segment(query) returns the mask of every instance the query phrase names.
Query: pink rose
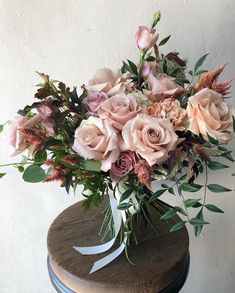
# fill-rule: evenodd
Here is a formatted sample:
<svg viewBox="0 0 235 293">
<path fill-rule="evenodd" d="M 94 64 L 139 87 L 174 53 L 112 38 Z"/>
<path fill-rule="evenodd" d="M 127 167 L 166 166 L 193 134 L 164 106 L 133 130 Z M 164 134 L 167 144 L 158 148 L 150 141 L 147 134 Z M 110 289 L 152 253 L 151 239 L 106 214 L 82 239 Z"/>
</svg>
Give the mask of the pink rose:
<svg viewBox="0 0 235 293">
<path fill-rule="evenodd" d="M 98 110 L 99 110 L 101 103 L 107 99 L 108 99 L 108 97 L 106 93 L 100 92 L 93 92 L 90 94 L 83 100 L 88 110 L 89 114 L 94 115 L 96 115 Z"/>
<path fill-rule="evenodd" d="M 136 155 L 134 152 L 130 151 L 125 151 L 121 153 L 117 161 L 113 163 L 110 171 L 111 179 L 116 182 L 120 181 L 120 179 L 122 179 L 126 176 L 131 172 L 133 168 L 136 163 Z"/>
<path fill-rule="evenodd" d="M 160 164 L 168 158 L 169 151 L 175 150 L 177 146 L 178 142 L 178 137 L 175 132 L 172 125 L 168 119 L 155 118 L 145 114 L 138 114 L 135 118 L 127 122 L 123 128 L 122 133 L 123 139 L 127 149 L 134 151 L 147 161 L 150 167 L 156 164 Z"/>
<path fill-rule="evenodd" d="M 233 123 L 232 110 L 223 100 L 222 95 L 208 88 L 206 88 L 201 90 L 193 96 L 190 97 L 186 110 L 189 118 L 189 130 L 193 133 L 197 135 L 201 134 L 206 141 L 208 141 L 208 134 L 212 137 L 220 142 L 228 142 L 231 138 L 231 134 L 233 130 Z"/>
<path fill-rule="evenodd" d="M 96 72 L 93 78 L 89 81 L 89 85 L 86 85 L 85 88 L 86 88 L 88 92 L 102 92 L 100 91 L 107 93 L 108 96 L 111 96 L 121 92 L 124 92 L 126 88 L 126 83 L 128 78 L 128 74 L 122 74 L 119 72 L 115 73 L 110 69 L 106 68 L 102 68 Z"/>
<path fill-rule="evenodd" d="M 46 138 L 54 134 L 53 125 L 42 117 L 41 114 L 38 114 L 33 117 L 29 118 L 22 116 L 17 116 L 13 122 L 13 125 L 10 132 L 10 142 L 12 146 L 13 146 L 15 150 L 12 156 L 18 155 L 28 149 L 29 153 L 33 155 L 37 152 L 44 142 Z"/>
<path fill-rule="evenodd" d="M 180 106 L 180 102 L 177 100 L 171 98 L 167 98 L 154 103 L 151 107 L 149 107 L 148 111 L 151 116 L 157 117 L 165 119 L 169 119 L 173 126 L 176 132 L 177 129 L 178 130 L 183 131 L 187 125 L 187 114 L 185 109 Z"/>
<path fill-rule="evenodd" d="M 116 128 L 120 130 L 126 123 L 128 121 L 133 118 L 137 115 L 137 113 L 141 111 L 141 108 L 135 97 L 130 94 L 128 95 L 122 94 L 118 94 L 116 95 L 111 97 L 103 102 L 100 106 L 98 113 L 99 117 L 103 119 L 107 119 Z"/>
<path fill-rule="evenodd" d="M 139 26 L 139 28 L 135 36 L 135 38 L 138 48 L 142 50 L 146 50 L 146 51 L 153 47 L 156 43 L 158 39 L 159 35 L 154 28 L 150 28 L 143 26 Z"/>
<path fill-rule="evenodd" d="M 112 163 L 118 159 L 119 155 L 118 140 L 118 136 L 112 125 L 105 120 L 101 120 L 99 117 L 90 116 L 87 120 L 83 120 L 80 125 L 75 132 L 75 139 L 74 143 L 73 148 L 79 155 L 86 159 L 92 159 L 100 161 L 102 165 L 100 170 L 106 171 L 110 170 Z"/>
<path fill-rule="evenodd" d="M 171 96 L 177 93 L 183 92 L 182 91 L 182 89 L 174 82 L 172 78 L 164 74 L 159 75 L 155 76 L 150 72 L 150 73 L 147 80 L 148 84 L 149 90 L 145 90 L 144 93 L 153 101 L 157 101 L 161 99 L 162 97 L 167 96 Z"/>
</svg>

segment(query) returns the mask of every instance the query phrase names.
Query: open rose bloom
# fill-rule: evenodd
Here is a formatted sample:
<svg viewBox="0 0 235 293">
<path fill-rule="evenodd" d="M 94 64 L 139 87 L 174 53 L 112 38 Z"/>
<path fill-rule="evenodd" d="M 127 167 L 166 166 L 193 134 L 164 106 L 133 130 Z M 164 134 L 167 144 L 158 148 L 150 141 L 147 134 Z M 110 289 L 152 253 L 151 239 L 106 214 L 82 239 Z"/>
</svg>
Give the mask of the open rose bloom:
<svg viewBox="0 0 235 293">
<path fill-rule="evenodd" d="M 120 208 L 129 221 L 124 230 L 122 225 L 121 232 L 124 240 L 127 227 L 132 233 L 131 223 L 134 213 L 142 213 L 144 209 L 153 208 L 165 219 L 169 219 L 179 212 L 183 218 L 181 223 L 173 224 L 172 230 L 176 230 L 188 223 L 194 226 L 196 235 L 200 234 L 204 223 L 202 211 L 206 208 L 212 211 L 221 212 L 219 208 L 206 203 L 206 195 L 207 189 L 213 192 L 223 192 L 231 190 L 219 184 L 209 184 L 197 178 L 202 173 L 207 175 L 208 169 L 217 170 L 228 167 L 228 163 L 233 161 L 232 154 L 226 145 L 233 137 L 234 125 L 233 109 L 228 98 L 231 81 L 219 81 L 225 65 L 209 71 L 204 68 L 205 55 L 198 61 L 191 72 L 187 67 L 187 62 L 176 52 L 165 52 L 162 46 L 170 37 L 163 39 L 156 26 L 161 17 L 159 12 L 155 17 L 151 27 L 139 26 L 135 37 L 139 58 L 137 62 L 128 60 L 123 62 L 119 69 L 115 70 L 105 67 L 100 69 L 81 87 L 82 91 L 80 97 L 76 88 L 71 90 L 64 83 L 51 80 L 44 74 L 40 74 L 44 83 L 40 85 L 33 104 L 24 108 L 12 123 L 10 134 L 10 144 L 14 148 L 13 155 L 24 154 L 24 160 L 14 165 L 23 173 L 25 181 L 36 182 L 60 181 L 67 191 L 80 185 L 84 188 L 85 201 L 83 206 L 88 207 L 92 204 L 98 205 L 112 193 Z M 170 207 L 172 213 L 163 215 L 169 207 L 160 199 L 161 195 L 168 192 L 175 194 L 179 193 L 182 204 L 176 207 Z M 182 197 L 183 193 L 202 189 L 205 198 L 196 200 L 188 198 L 188 194 Z M 199 209 L 197 214 L 192 217 L 188 211 L 190 207 Z M 158 190 L 154 188 L 153 181 L 159 181 Z M 110 226 L 114 225 L 109 214 Z M 228 162 L 217 162 L 219 158 Z M 188 72 L 194 77 L 193 82 Z"/>
</svg>

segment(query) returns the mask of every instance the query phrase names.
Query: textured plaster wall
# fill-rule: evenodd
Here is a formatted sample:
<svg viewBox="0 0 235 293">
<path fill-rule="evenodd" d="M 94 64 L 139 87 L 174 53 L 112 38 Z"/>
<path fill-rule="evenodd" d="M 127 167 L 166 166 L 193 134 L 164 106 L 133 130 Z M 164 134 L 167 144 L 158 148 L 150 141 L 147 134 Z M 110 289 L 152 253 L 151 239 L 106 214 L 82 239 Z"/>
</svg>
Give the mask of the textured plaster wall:
<svg viewBox="0 0 235 293">
<path fill-rule="evenodd" d="M 42 0 L 38 1 L 22 0 L 0 0 L 0 123 L 14 116 L 17 109 L 32 101 L 34 86 L 40 81 L 34 71 L 46 72 L 56 79 L 63 80 L 71 86 L 81 84 L 87 81 L 95 70 L 105 65 L 115 69 L 124 58 L 136 59 L 138 55 L 133 38 L 138 24 L 149 24 L 151 14 L 159 8 L 163 16 L 159 26 L 162 38 L 173 32 L 171 42 L 164 48 L 171 50 L 177 49 L 193 64 L 204 52 L 211 52 L 207 62 L 208 67 L 218 66 L 224 62 L 230 63 L 224 75 L 225 78 L 235 77 L 235 0 L 163 0 L 127 0 L 68 0 Z M 46 266 L 46 235 L 50 224 L 57 214 L 70 205 L 79 200 L 79 194 L 69 196 L 55 184 L 46 185 L 40 184 L 33 185 L 25 184 L 15 170 L 9 170 L 8 176 L 0 180 L 0 293 L 49 293 L 54 292 L 48 278 Z M 191 266 L 188 280 L 181 293 L 235 293 L 235 197 L 235 192 L 230 194 L 213 195 L 209 197 L 227 213 L 222 215 L 207 214 L 207 220 L 213 224 L 206 227 L 202 236 L 196 239 L 191 235 Z M 211 181 L 222 183 L 234 190 L 234 183 L 229 170 L 224 172 L 212 175 Z M 6 135 L 0 135 L 0 163 L 8 161 L 9 150 L 6 141 Z"/>
</svg>

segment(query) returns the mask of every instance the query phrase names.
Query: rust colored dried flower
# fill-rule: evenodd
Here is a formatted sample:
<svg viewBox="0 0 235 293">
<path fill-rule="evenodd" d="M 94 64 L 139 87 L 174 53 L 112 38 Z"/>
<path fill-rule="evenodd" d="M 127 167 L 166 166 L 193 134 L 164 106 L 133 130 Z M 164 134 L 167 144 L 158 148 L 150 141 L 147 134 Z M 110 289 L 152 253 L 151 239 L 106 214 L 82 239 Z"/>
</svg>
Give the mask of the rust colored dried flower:
<svg viewBox="0 0 235 293">
<path fill-rule="evenodd" d="M 58 164 L 56 165 L 52 160 L 48 160 L 44 162 L 46 163 L 45 164 L 51 168 L 52 170 L 50 174 L 43 182 L 47 182 L 60 181 L 62 182 L 62 186 L 66 181 L 65 176 L 68 171 L 67 167 L 66 169 L 62 164 Z"/>
<path fill-rule="evenodd" d="M 67 163 L 65 164 L 77 165 L 81 162 L 80 161 L 78 157 L 74 155 L 69 155 L 65 156 L 62 160 L 62 162 Z"/>
<path fill-rule="evenodd" d="M 145 185 L 148 189 L 152 190 L 151 183 L 151 178 L 150 173 L 151 169 L 147 162 L 146 161 L 142 159 L 137 162 L 134 167 L 134 173 L 137 174 L 138 178 L 139 181 Z"/>
<path fill-rule="evenodd" d="M 217 83 L 217 80 L 219 76 L 223 71 L 226 65 L 226 64 L 223 65 L 218 68 L 218 69 L 211 71 L 208 72 L 203 75 L 202 76 L 195 85 L 194 88 L 196 92 L 197 92 L 204 88 L 208 88 L 212 89 L 217 92 L 221 94 L 221 95 L 225 95 L 229 93 L 230 92 L 228 92 L 231 86 L 231 80 L 226 80 L 220 83 Z"/>
</svg>

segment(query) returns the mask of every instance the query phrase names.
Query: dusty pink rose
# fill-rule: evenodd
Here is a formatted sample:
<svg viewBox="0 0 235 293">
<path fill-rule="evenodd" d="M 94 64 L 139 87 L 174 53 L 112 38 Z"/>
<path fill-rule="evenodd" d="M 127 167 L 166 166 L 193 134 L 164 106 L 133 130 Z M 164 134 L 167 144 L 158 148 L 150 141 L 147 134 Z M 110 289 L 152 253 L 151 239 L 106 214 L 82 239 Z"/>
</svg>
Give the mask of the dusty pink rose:
<svg viewBox="0 0 235 293">
<path fill-rule="evenodd" d="M 168 158 L 168 152 L 176 149 L 178 142 L 178 137 L 175 132 L 172 125 L 168 119 L 155 118 L 145 114 L 138 114 L 135 118 L 127 122 L 123 129 L 122 133 L 123 139 L 127 149 L 134 151 L 147 161 L 150 167 L 156 164 L 160 164 Z"/>
<path fill-rule="evenodd" d="M 121 130 L 126 123 L 128 121 L 133 118 L 137 115 L 137 113 L 141 111 L 141 108 L 137 100 L 133 95 L 118 94 L 116 95 L 111 97 L 103 102 L 100 106 L 98 113 L 99 117 L 103 119 L 107 119 L 116 128 L 120 130 Z"/>
<path fill-rule="evenodd" d="M 107 99 L 108 99 L 108 97 L 106 93 L 100 92 L 91 92 L 84 100 L 84 104 L 85 104 L 88 110 L 89 114 L 94 115 L 96 115 L 100 107 L 101 103 Z"/>
<path fill-rule="evenodd" d="M 163 96 L 171 96 L 175 94 L 176 93 L 182 92 L 182 89 L 174 82 L 172 78 L 164 74 L 159 75 L 155 76 L 150 72 L 150 73 L 147 80 L 148 84 L 149 90 L 145 90 L 144 92 L 152 101 L 156 101 L 160 100 Z"/>
<path fill-rule="evenodd" d="M 125 151 L 121 153 L 117 161 L 113 163 L 110 171 L 111 179 L 116 182 L 120 181 L 120 179 L 122 179 L 126 176 L 131 172 L 133 168 L 136 163 L 136 155 L 134 152 L 130 151 Z"/>
<path fill-rule="evenodd" d="M 208 141 L 208 134 L 215 139 L 221 142 L 228 142 L 231 138 L 231 134 L 233 130 L 233 121 L 232 110 L 223 100 L 222 95 L 208 88 L 206 88 L 201 90 L 193 96 L 190 97 L 187 108 L 187 112 L 189 119 L 189 130 L 193 133 L 197 135 L 201 134 L 204 139 Z"/>
<path fill-rule="evenodd" d="M 150 28 L 143 26 L 139 26 L 138 30 L 135 36 L 135 38 L 138 48 L 142 50 L 146 50 L 146 51 L 153 47 L 156 43 L 158 39 L 159 35 L 154 28 Z"/>
<path fill-rule="evenodd" d="M 183 131 L 187 125 L 187 114 L 185 109 L 180 106 L 180 102 L 177 100 L 171 98 L 167 98 L 154 103 L 150 108 L 149 106 L 149 114 L 152 116 L 161 118 L 165 119 L 169 119 L 173 126 L 175 130 L 178 130 Z"/>
<path fill-rule="evenodd" d="M 41 146 L 46 137 L 52 136 L 54 134 L 53 125 L 44 118 L 41 114 L 38 114 L 33 117 L 29 118 L 22 116 L 17 116 L 13 122 L 13 125 L 10 132 L 10 142 L 15 150 L 12 156 L 18 155 L 23 152 L 27 149 L 31 155 L 34 155 L 35 153 Z"/>
<path fill-rule="evenodd" d="M 40 103 L 42 104 L 38 106 L 37 109 L 38 113 L 45 119 L 51 117 L 52 113 L 52 109 L 47 105 L 43 103 Z"/>
<path fill-rule="evenodd" d="M 104 92 L 109 96 L 111 96 L 121 92 L 124 92 L 127 86 L 127 82 L 128 76 L 127 74 L 121 74 L 120 72 L 114 73 L 111 69 L 107 68 L 103 68 L 99 70 L 98 70 L 93 77 L 89 82 L 89 84 L 85 86 L 88 92 L 100 92 Z"/>
<path fill-rule="evenodd" d="M 119 155 L 118 140 L 118 136 L 115 130 L 111 124 L 106 121 L 94 116 L 90 116 L 87 120 L 83 120 L 80 125 L 75 132 L 75 139 L 74 143 L 73 148 L 78 154 L 86 159 L 92 159 L 100 161 L 102 165 L 100 170 L 106 171 L 110 170 L 112 163 L 118 159 Z"/>
</svg>

